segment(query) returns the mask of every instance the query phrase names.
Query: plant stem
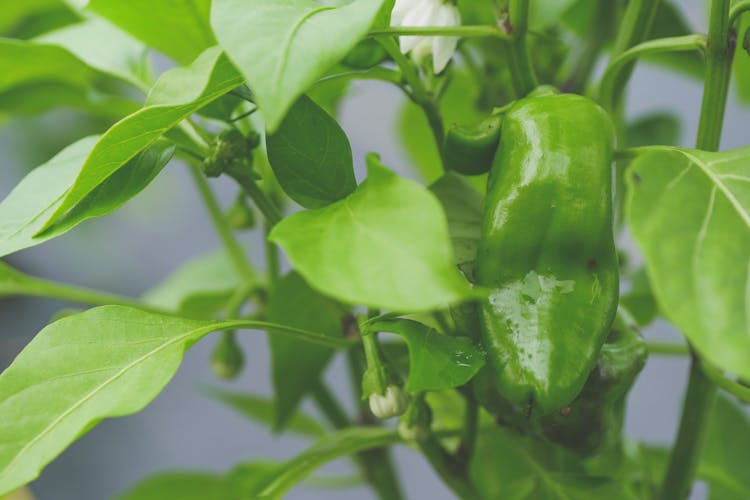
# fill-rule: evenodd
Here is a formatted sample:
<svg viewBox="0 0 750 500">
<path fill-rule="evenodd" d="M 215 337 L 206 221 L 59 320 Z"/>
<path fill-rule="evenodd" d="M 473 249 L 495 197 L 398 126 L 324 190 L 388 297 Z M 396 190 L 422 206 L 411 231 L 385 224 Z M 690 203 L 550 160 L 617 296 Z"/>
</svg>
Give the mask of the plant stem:
<svg viewBox="0 0 750 500">
<path fill-rule="evenodd" d="M 403 498 L 402 492 L 386 449 L 381 447 L 363 451 L 355 456 L 363 475 L 372 486 L 381 500 L 398 500 Z M 338 430 L 352 426 L 350 419 L 333 395 L 321 382 L 317 381 L 313 386 L 312 394 L 317 406 L 324 414 L 334 428 Z"/>
<path fill-rule="evenodd" d="M 492 37 L 506 39 L 510 38 L 508 33 L 498 27 L 486 25 L 465 26 L 417 27 L 385 27 L 371 30 L 368 36 L 392 35 L 393 36 L 444 36 L 467 37 Z"/>
<path fill-rule="evenodd" d="M 269 229 L 281 221 L 282 216 L 275 204 L 271 201 L 250 176 L 240 175 L 231 176 L 236 180 L 263 215 Z"/>
<path fill-rule="evenodd" d="M 55 299 L 93 306 L 110 305 L 118 305 L 135 308 L 160 314 L 174 314 L 162 309 L 150 306 L 136 299 L 116 294 L 56 282 L 34 277 L 27 276 L 23 288 L 13 295 Z"/>
<path fill-rule="evenodd" d="M 691 364 L 687 393 L 683 405 L 683 413 L 680 424 L 677 441 L 671 452 L 669 465 L 659 495 L 660 500 L 674 500 L 687 498 L 690 493 L 701 454 L 700 452 L 707 432 L 710 413 L 713 408 L 717 392 L 717 387 L 705 377 L 699 365 L 698 361 L 694 358 Z"/>
<path fill-rule="evenodd" d="M 325 385 L 319 381 L 315 381 L 312 390 L 312 395 L 318 408 L 322 411 L 333 427 L 338 430 L 351 426 L 351 421 L 341 406 Z"/>
<path fill-rule="evenodd" d="M 380 37 L 376 39 L 386 51 L 400 69 L 404 79 L 409 86 L 410 90 L 407 94 L 415 103 L 421 107 L 427 119 L 434 138 L 437 150 L 442 164 L 444 164 L 443 157 L 444 125 L 442 117 L 438 106 L 433 95 L 429 92 L 423 83 L 416 68 L 406 56 L 402 53 L 392 37 Z"/>
<path fill-rule="evenodd" d="M 731 8 L 729 18 L 729 27 L 735 27 L 736 24 L 740 16 L 746 12 L 750 11 L 750 0 L 741 0 L 734 3 Z"/>
<path fill-rule="evenodd" d="M 687 497 L 692 487 L 711 413 L 717 393 L 717 386 L 706 377 L 697 355 L 693 352 L 687 394 L 684 402 L 680 426 L 675 445 L 671 453 L 670 460 L 660 493 L 660 499 L 682 499 Z M 726 103 L 734 44 L 730 35 L 729 16 L 730 0 L 713 0 L 711 6 L 707 52 L 707 64 L 703 99 L 697 139 L 697 149 L 716 151 L 719 147 Z"/>
<path fill-rule="evenodd" d="M 477 402 L 472 395 L 464 394 L 466 402 L 464 422 L 464 433 L 458 448 L 455 454 L 456 460 L 465 468 L 467 468 L 473 454 L 476 442 L 477 436 L 479 417 L 479 410 Z"/>
<path fill-rule="evenodd" d="M 518 97 L 523 97 L 538 85 L 537 80 L 526 41 L 526 36 L 528 32 L 529 0 L 509 0 L 509 18 L 511 30 L 511 38 L 510 45 L 508 49 L 509 63 L 514 89 Z"/>
<path fill-rule="evenodd" d="M 630 0 L 627 7 L 615 41 L 612 55 L 614 59 L 631 47 L 646 40 L 649 34 L 661 0 Z M 623 92 L 633 70 L 633 63 L 631 62 L 623 70 L 623 77 L 619 79 L 616 86 L 613 90 L 613 100 L 615 109 L 620 106 Z"/>
<path fill-rule="evenodd" d="M 603 48 L 608 34 L 612 28 L 609 23 L 604 21 L 612 18 L 613 16 L 607 15 L 606 10 L 613 8 L 604 0 L 598 0 L 596 4 L 594 13 L 591 17 L 591 22 L 588 28 L 587 39 L 582 51 L 575 55 L 573 59 L 577 61 L 573 68 L 573 71 L 564 82 L 561 87 L 562 92 L 580 92 L 584 90 L 590 78 L 596 63 Z"/>
<path fill-rule="evenodd" d="M 267 273 L 269 288 L 275 284 L 280 275 L 280 268 L 278 247 L 268 239 L 268 237 L 272 228 L 269 223 L 265 222 L 264 227 L 265 238 L 264 241 Z"/>
<path fill-rule="evenodd" d="M 690 354 L 690 350 L 688 346 L 680 344 L 672 343 L 650 342 L 648 344 L 648 354 L 668 356 L 685 356 Z"/>
<path fill-rule="evenodd" d="M 706 36 L 698 34 L 650 40 L 637 45 L 623 52 L 618 56 L 611 60 L 601 79 L 599 93 L 599 101 L 605 109 L 613 110 L 616 105 L 616 90 L 624 85 L 635 62 L 638 58 L 644 55 L 667 52 L 676 52 L 706 49 Z"/>
<path fill-rule="evenodd" d="M 726 377 L 720 370 L 705 361 L 701 363 L 701 367 L 705 375 L 715 384 L 720 388 L 739 399 L 741 401 L 746 404 L 750 403 L 750 387 L 744 385 Z"/>
<path fill-rule="evenodd" d="M 213 194 L 208 183 L 203 174 L 198 167 L 191 165 L 189 168 L 205 205 L 209 213 L 215 228 L 229 256 L 244 282 L 253 282 L 255 279 L 255 274 L 247 259 L 246 255 L 236 239 Z"/>
<path fill-rule="evenodd" d="M 731 72 L 731 67 L 736 41 L 730 27 L 728 18 L 729 0 L 712 0 L 707 49 L 707 63 L 703 99 L 696 143 L 696 148 L 708 151 L 715 151 L 719 149 Z"/>
</svg>

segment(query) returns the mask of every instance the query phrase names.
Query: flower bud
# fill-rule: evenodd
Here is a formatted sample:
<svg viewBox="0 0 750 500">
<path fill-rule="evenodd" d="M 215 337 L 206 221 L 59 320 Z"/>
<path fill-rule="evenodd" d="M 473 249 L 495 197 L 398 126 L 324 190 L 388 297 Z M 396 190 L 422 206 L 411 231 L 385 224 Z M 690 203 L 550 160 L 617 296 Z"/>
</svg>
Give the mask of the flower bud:
<svg viewBox="0 0 750 500">
<path fill-rule="evenodd" d="M 410 403 L 408 408 L 399 421 L 398 430 L 400 436 L 406 441 L 414 441 L 419 442 L 424 441 L 430 436 L 430 428 L 432 421 L 432 411 L 425 401 L 423 397 L 418 397 Z"/>
<path fill-rule="evenodd" d="M 389 385 L 386 389 L 384 394 L 372 393 L 369 397 L 369 405 L 373 415 L 380 419 L 388 419 L 393 417 L 402 415 L 407 409 L 409 400 L 408 395 L 399 387 L 395 385 Z"/>
<path fill-rule="evenodd" d="M 241 371 L 244 365 L 244 356 L 240 348 L 232 331 L 228 331 L 223 333 L 212 354 L 211 361 L 211 366 L 214 373 L 219 377 L 225 379 L 232 379 L 237 377 Z"/>
</svg>

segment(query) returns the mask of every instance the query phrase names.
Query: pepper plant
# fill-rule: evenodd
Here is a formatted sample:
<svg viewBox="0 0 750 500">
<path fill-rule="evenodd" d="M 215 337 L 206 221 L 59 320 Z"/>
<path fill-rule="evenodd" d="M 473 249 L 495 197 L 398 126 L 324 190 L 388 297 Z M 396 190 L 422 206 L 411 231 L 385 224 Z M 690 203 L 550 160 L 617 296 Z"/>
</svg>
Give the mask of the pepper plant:
<svg viewBox="0 0 750 500">
<path fill-rule="evenodd" d="M 0 295 L 62 298 L 86 310 L 61 313 L 31 341 L 0 376 L 0 494 L 8 494 L 34 480 L 69 445 L 103 419 L 134 414 L 155 398 L 175 374 L 186 350 L 210 334 L 219 336 L 210 361 L 218 377 L 231 378 L 248 367 L 235 336 L 265 331 L 270 343 L 274 397 L 216 391 L 211 394 L 278 432 L 297 432 L 312 440 L 308 450 L 286 462 L 270 463 L 260 449 L 225 474 L 165 474 L 147 479 L 117 499 L 280 498 L 330 460 L 350 456 L 378 499 L 405 498 L 389 448 L 406 445 L 420 452 L 457 498 L 531 498 L 686 498 L 698 478 L 707 482 L 711 499 L 750 499 L 750 423 L 742 404 L 750 401 L 750 190 L 750 147 L 719 152 L 728 87 L 733 78 L 742 98 L 750 97 L 750 1 L 711 0 L 706 6 L 708 34 L 692 33 L 675 3 L 664 0 L 130 0 L 10 2 L 0 10 L 0 106 L 9 118 L 65 106 L 106 121 L 100 135 L 81 138 L 29 173 L 0 204 L 0 256 L 7 256 L 64 234 L 86 220 L 111 213 L 143 190 L 172 160 L 190 172 L 222 243 L 215 256 L 198 256 L 143 297 L 133 298 L 46 280 L 0 263 Z M 397 87 L 408 101 L 399 130 L 420 183 L 400 176 L 374 152 L 356 160 L 335 111 L 358 80 Z M 670 448 L 637 442 L 622 435 L 627 394 L 650 356 L 685 355 L 692 363 L 679 430 Z M 629 76 L 642 58 L 704 82 L 698 134 L 694 149 L 676 147 L 676 120 L 659 113 L 633 123 L 624 114 Z M 357 414 L 341 409 L 345 397 L 325 385 L 323 375 L 333 356 L 347 358 Z M 640 331 L 661 316 L 684 334 L 685 345 L 648 344 Z M 254 266 L 236 234 L 243 229 L 262 234 L 265 266 Z M 221 175 L 236 184 L 236 199 L 216 199 L 210 180 Z M 633 266 L 633 247 L 620 244 L 628 233 L 637 244 L 644 266 Z M 305 397 L 318 405 L 320 420 L 299 408 Z M 358 183 L 353 161 L 365 160 L 367 175 Z"/>
</svg>

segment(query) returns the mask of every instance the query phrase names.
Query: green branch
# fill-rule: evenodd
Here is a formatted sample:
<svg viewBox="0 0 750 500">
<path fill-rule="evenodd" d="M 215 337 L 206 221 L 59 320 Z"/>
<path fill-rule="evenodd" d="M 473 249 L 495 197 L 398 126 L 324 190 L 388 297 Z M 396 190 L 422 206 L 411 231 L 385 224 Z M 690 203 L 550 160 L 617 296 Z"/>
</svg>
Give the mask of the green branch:
<svg viewBox="0 0 750 500">
<path fill-rule="evenodd" d="M 507 49 L 509 66 L 514 90 L 519 98 L 525 96 L 539 84 L 533 67 L 527 43 L 529 8 L 529 0 L 510 0 L 508 10 L 510 26 L 510 40 Z"/>
<path fill-rule="evenodd" d="M 688 346 L 682 344 L 653 342 L 648 342 L 648 351 L 650 355 L 673 356 L 686 356 L 690 354 L 690 350 Z"/>
<path fill-rule="evenodd" d="M 599 90 L 599 102 L 606 109 L 611 111 L 615 108 L 617 99 L 616 90 L 624 86 L 629 76 L 629 72 L 636 60 L 642 56 L 667 52 L 678 52 L 698 50 L 705 50 L 707 41 L 704 35 L 695 34 L 690 35 L 657 39 L 642 43 L 627 50 L 611 60 L 602 77 Z"/>
<path fill-rule="evenodd" d="M 62 300 L 89 306 L 116 305 L 131 307 L 160 314 L 175 314 L 160 308 L 151 306 L 137 299 L 121 295 L 52 281 L 25 275 L 23 287 L 19 287 L 12 295 Z"/>
<path fill-rule="evenodd" d="M 695 477 L 717 392 L 717 385 L 707 377 L 697 355 L 693 353 L 687 392 L 683 407 L 679 430 L 660 492 L 660 499 L 683 499 L 689 495 Z M 707 50 L 707 64 L 703 98 L 696 145 L 698 149 L 716 151 L 719 147 L 731 71 L 733 43 L 730 42 L 729 11 L 731 0 L 713 0 L 711 4 Z"/>
<path fill-rule="evenodd" d="M 712 365 L 703 361 L 701 365 L 702 370 L 706 377 L 719 387 L 728 393 L 736 397 L 745 404 L 750 404 L 750 387 L 729 378 L 721 371 Z"/>
<path fill-rule="evenodd" d="M 616 58 L 631 47 L 642 42 L 647 39 L 660 4 L 660 0 L 630 0 L 627 7 L 615 41 L 612 56 Z M 617 83 L 617 87 L 613 89 L 614 108 L 619 108 L 624 89 L 630 77 L 633 67 L 632 63 L 626 66 L 623 71 L 623 76 Z"/>
<path fill-rule="evenodd" d="M 729 27 L 736 27 L 737 22 L 742 14 L 746 12 L 750 11 L 750 0 L 741 0 L 734 3 L 731 8 L 729 16 Z"/>
<path fill-rule="evenodd" d="M 209 213 L 214 226 L 218 233 L 223 244 L 235 267 L 242 277 L 244 281 L 249 282 L 255 281 L 255 274 L 249 262 L 245 253 L 236 238 L 211 190 L 203 173 L 197 166 L 191 165 L 189 168 L 202 199 Z"/>
<path fill-rule="evenodd" d="M 442 165 L 444 164 L 443 157 L 444 126 L 442 117 L 439 109 L 434 97 L 427 89 L 421 79 L 417 69 L 406 56 L 402 54 L 398 46 L 392 37 L 381 36 L 377 38 L 378 41 L 388 54 L 394 61 L 401 71 L 403 78 L 409 86 L 411 91 L 406 93 L 415 103 L 421 107 L 427 119 L 432 132 Z"/>
<path fill-rule="evenodd" d="M 508 33 L 498 27 L 486 25 L 478 25 L 476 26 L 420 27 L 387 27 L 375 29 L 369 32 L 368 36 L 379 36 L 383 35 L 400 36 L 433 36 L 470 37 L 491 37 L 509 40 L 510 37 Z"/>
</svg>

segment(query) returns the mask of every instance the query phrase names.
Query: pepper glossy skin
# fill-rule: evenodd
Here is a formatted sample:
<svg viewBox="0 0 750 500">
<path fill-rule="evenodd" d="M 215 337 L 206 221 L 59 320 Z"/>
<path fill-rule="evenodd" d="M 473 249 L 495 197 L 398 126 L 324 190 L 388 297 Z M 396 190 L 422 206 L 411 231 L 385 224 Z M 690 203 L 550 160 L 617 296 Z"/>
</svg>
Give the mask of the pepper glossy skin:
<svg viewBox="0 0 750 500">
<path fill-rule="evenodd" d="M 537 414 L 547 414 L 566 406 L 577 396 L 594 366 L 615 315 L 618 297 L 618 268 L 612 228 L 612 161 L 614 130 L 608 115 L 591 100 L 578 95 L 562 94 L 525 98 L 516 103 L 504 118 L 499 148 L 491 169 L 483 211 L 483 224 L 477 259 L 476 275 L 478 284 L 490 289 L 490 296 L 481 305 L 481 329 L 497 389 L 502 396 L 517 404 L 532 407 Z"/>
<path fill-rule="evenodd" d="M 443 150 L 445 166 L 448 170 L 452 170 L 464 175 L 481 175 L 490 170 L 500 139 L 502 115 L 498 114 L 490 116 L 475 126 L 469 127 L 463 127 L 455 124 L 450 127 L 446 134 Z"/>
<path fill-rule="evenodd" d="M 606 341 L 598 357 L 597 365 L 591 373 L 579 396 L 567 407 L 560 411 L 544 417 L 540 421 L 543 434 L 550 440 L 568 448 L 584 456 L 588 456 L 620 444 L 626 395 L 646 363 L 648 355 L 647 346 L 636 326 L 634 321 L 624 310 L 620 309 Z"/>
</svg>

